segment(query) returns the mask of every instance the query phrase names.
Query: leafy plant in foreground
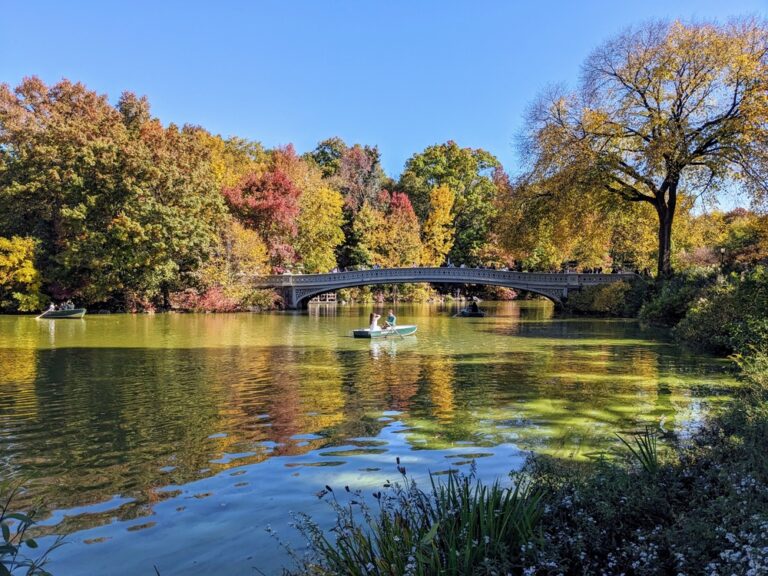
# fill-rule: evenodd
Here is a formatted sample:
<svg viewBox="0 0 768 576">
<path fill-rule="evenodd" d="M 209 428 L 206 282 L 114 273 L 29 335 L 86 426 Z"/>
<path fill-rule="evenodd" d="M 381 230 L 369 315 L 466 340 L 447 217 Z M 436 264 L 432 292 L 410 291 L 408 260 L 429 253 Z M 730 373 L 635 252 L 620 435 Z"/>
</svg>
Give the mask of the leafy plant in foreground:
<svg viewBox="0 0 768 576">
<path fill-rule="evenodd" d="M 659 471 L 660 463 L 657 447 L 657 436 L 650 428 L 646 427 L 645 431 L 633 435 L 632 443 L 617 433 L 619 439 L 628 449 L 637 462 L 648 474 L 655 475 Z"/>
<path fill-rule="evenodd" d="M 50 547 L 43 551 L 35 558 L 30 557 L 26 552 L 39 549 L 38 542 L 29 536 L 29 531 L 34 525 L 35 509 L 27 513 L 12 512 L 12 504 L 22 489 L 18 486 L 9 488 L 0 484 L 0 494 L 7 494 L 0 505 L 0 530 L 2 537 L 0 541 L 0 576 L 10 576 L 14 574 L 22 574 L 26 576 L 51 576 L 44 567 L 51 552 L 63 544 L 62 538 L 58 538 Z"/>
<path fill-rule="evenodd" d="M 474 470 L 470 475 L 450 474 L 445 482 L 430 477 L 431 490 L 425 491 L 406 475 L 404 467 L 398 465 L 403 482 L 385 484 L 386 491 L 372 494 L 378 503 L 378 510 L 372 510 L 360 492 L 350 492 L 349 503 L 341 503 L 331 486 L 320 492 L 320 497 L 330 496 L 337 520 L 330 533 L 325 531 L 306 515 L 299 515 L 298 528 L 310 543 L 312 556 L 299 560 L 299 574 L 400 575 L 499 573 L 518 572 L 522 566 L 522 556 L 530 543 L 538 539 L 538 522 L 541 515 L 540 495 L 525 484 L 519 483 L 509 488 L 502 487 L 498 482 L 486 486 L 476 480 Z"/>
</svg>

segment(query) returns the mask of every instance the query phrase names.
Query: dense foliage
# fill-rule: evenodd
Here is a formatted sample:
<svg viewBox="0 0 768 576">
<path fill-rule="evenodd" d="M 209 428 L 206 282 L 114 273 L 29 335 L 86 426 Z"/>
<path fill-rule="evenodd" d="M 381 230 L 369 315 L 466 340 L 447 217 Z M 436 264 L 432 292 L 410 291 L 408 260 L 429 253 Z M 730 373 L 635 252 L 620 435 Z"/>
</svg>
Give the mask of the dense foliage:
<svg viewBox="0 0 768 576">
<path fill-rule="evenodd" d="M 36 269 L 35 262 L 37 243 L 34 239 L 17 237 L 6 238 L 0 237 L 0 309 L 27 311 L 39 309 L 44 301 L 44 297 L 40 294 L 41 282 L 40 272 Z"/>
<path fill-rule="evenodd" d="M 374 266 L 455 265 L 492 266 L 534 271 L 630 270 L 661 276 L 700 267 L 745 270 L 768 258 L 768 217 L 744 209 L 703 213 L 698 199 L 715 200 L 719 189 L 748 192 L 757 202 L 764 197 L 768 116 L 766 93 L 768 33 L 762 21 L 742 20 L 724 24 L 654 23 L 630 30 L 599 47 L 585 63 L 582 87 L 575 93 L 549 91 L 533 106 L 522 142 L 525 170 L 519 178 L 510 178 L 496 158 L 486 150 L 461 147 L 453 141 L 431 145 L 410 157 L 397 181 L 384 174 L 378 147 L 329 138 L 301 156 L 290 145 L 267 150 L 257 142 L 214 135 L 199 126 L 165 126 L 151 115 L 148 99 L 125 92 L 115 104 L 81 84 L 63 80 L 50 86 L 33 77 L 0 91 L 0 310 L 32 312 L 52 300 L 72 299 L 82 306 L 143 311 L 191 305 L 196 309 L 236 310 L 277 300 L 253 291 L 250 280 L 255 274 L 308 273 Z M 667 286 L 643 312 L 648 320 L 675 323 L 686 314 L 691 298 Z M 577 296 L 573 309 L 599 308 L 602 314 L 620 314 L 621 285 Z"/>
<path fill-rule="evenodd" d="M 226 310 L 275 305 L 275 297 L 252 290 L 249 280 L 253 275 L 289 272 L 324 272 L 347 267 L 440 265 L 452 256 L 468 263 L 480 263 L 491 253 L 495 264 L 509 263 L 501 250 L 487 250 L 494 240 L 489 232 L 498 196 L 505 192 L 490 176 L 500 163 L 485 151 L 464 149 L 451 142 L 415 155 L 399 183 L 384 175 L 377 148 L 358 144 L 348 145 L 336 137 L 322 142 L 310 153 L 299 157 L 291 146 L 267 150 L 257 143 L 212 135 L 198 126 L 164 126 L 151 115 L 148 100 L 125 92 L 116 105 L 82 85 L 64 80 L 52 86 L 30 77 L 14 89 L 4 84 L 0 90 L 0 310 L 32 312 L 51 300 L 72 299 L 80 305 L 110 309 L 147 310 L 172 308 Z"/>
<path fill-rule="evenodd" d="M 637 315 L 647 295 L 649 286 L 646 280 L 639 278 L 633 282 L 624 281 L 584 288 L 570 296 L 567 301 L 567 309 L 572 312 L 593 315 L 599 315 L 623 317 L 633 317 Z"/>
<path fill-rule="evenodd" d="M 740 274 L 735 273 L 708 286 L 699 293 L 692 303 L 685 316 L 675 328 L 674 333 L 681 339 L 702 349 L 718 353 L 742 352 L 747 353 L 755 349 L 768 350 L 768 270 L 762 265 L 753 270 Z"/>
</svg>

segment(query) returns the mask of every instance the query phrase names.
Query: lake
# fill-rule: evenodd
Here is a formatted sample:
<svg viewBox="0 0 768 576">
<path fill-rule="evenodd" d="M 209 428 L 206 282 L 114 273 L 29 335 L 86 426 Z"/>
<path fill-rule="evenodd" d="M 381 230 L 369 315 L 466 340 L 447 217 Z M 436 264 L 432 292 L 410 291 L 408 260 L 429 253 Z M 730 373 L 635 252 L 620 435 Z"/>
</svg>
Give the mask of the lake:
<svg viewBox="0 0 768 576">
<path fill-rule="evenodd" d="M 544 301 L 488 303 L 489 317 L 453 319 L 451 306 L 398 305 L 399 322 L 419 325 L 416 336 L 368 340 L 351 339 L 350 330 L 366 325 L 371 306 L 314 306 L 306 313 L 119 315 L 88 316 L 82 320 L 38 320 L 0 315 L 0 475 L 25 479 L 29 488 L 22 506 L 42 497 L 50 511 L 42 523 L 47 533 L 67 533 L 68 544 L 55 552 L 49 568 L 55 575 L 152 575 L 156 565 L 161 574 L 277 574 L 288 558 L 265 528 L 270 525 L 286 541 L 297 540 L 289 512 L 305 511 L 326 522 L 329 507 L 315 496 L 325 486 L 372 489 L 397 476 L 396 457 L 416 476 L 468 469 L 474 460 L 479 477 L 492 479 L 519 468 L 531 451 L 566 458 L 590 458 L 617 446 L 616 433 L 659 424 L 672 433 L 689 434 L 710 407 L 726 401 L 735 384 L 726 361 L 680 350 L 663 333 L 643 330 L 632 321 L 554 318 L 552 305 Z"/>
</svg>

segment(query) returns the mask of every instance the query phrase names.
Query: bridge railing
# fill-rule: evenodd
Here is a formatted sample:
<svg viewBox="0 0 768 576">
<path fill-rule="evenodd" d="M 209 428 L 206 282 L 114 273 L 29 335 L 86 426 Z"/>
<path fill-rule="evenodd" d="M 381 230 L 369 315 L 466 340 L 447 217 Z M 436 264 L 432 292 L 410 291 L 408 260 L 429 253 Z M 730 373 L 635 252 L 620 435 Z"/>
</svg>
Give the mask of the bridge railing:
<svg viewBox="0 0 768 576">
<path fill-rule="evenodd" d="M 386 283 L 386 279 L 395 282 L 427 282 L 438 283 L 442 281 L 449 283 L 463 282 L 469 284 L 489 281 L 528 284 L 541 284 L 563 286 L 578 286 L 602 284 L 635 277 L 633 273 L 598 274 L 525 272 L 506 271 L 480 268 L 432 267 L 428 268 L 410 268 L 376 269 L 320 274 L 289 274 L 254 277 L 254 285 L 268 287 L 315 286 L 322 285 L 347 284 L 351 282 L 367 282 Z"/>
</svg>

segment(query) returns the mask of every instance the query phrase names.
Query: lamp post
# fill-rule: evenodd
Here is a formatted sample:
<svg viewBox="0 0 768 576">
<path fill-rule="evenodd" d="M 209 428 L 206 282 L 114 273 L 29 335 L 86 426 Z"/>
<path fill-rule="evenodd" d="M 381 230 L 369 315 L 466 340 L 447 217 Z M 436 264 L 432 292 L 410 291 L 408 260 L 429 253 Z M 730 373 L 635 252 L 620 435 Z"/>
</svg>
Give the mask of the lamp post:
<svg viewBox="0 0 768 576">
<path fill-rule="evenodd" d="M 722 247 L 720 249 L 720 265 L 721 271 L 722 271 L 724 264 L 725 249 L 726 248 Z"/>
</svg>

